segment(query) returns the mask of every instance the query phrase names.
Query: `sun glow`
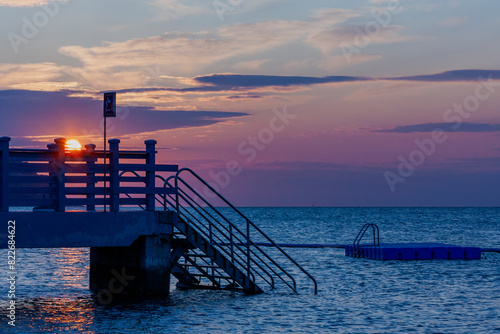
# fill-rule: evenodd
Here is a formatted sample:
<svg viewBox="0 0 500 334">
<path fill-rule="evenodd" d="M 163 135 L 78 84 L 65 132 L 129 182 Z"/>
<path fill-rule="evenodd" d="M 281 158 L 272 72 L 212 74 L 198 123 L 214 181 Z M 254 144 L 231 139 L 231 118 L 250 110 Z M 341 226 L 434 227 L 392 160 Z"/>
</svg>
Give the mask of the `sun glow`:
<svg viewBox="0 0 500 334">
<path fill-rule="evenodd" d="M 81 144 L 76 140 L 72 140 L 74 139 L 67 141 L 65 146 L 66 150 L 72 151 L 81 150 Z"/>
</svg>

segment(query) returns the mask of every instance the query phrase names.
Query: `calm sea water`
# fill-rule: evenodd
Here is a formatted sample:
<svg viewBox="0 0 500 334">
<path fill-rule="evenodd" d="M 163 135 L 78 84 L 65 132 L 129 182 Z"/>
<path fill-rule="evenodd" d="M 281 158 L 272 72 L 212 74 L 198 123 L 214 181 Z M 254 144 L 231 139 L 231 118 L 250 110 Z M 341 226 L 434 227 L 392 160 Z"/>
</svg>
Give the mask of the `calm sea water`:
<svg viewBox="0 0 500 334">
<path fill-rule="evenodd" d="M 299 294 L 290 293 L 284 287 L 256 296 L 247 296 L 238 292 L 216 291 L 178 291 L 173 280 L 170 298 L 105 306 L 96 305 L 88 288 L 89 249 L 20 249 L 17 253 L 18 271 L 16 328 L 8 327 L 6 314 L 8 285 L 4 273 L 0 287 L 0 332 L 7 333 L 239 333 L 500 333 L 500 253 L 486 253 L 486 258 L 474 261 L 393 261 L 383 262 L 345 257 L 341 249 L 287 249 L 319 282 L 319 294 L 314 296 L 306 280 L 300 281 L 303 288 Z M 500 208 L 248 208 L 242 210 L 279 243 L 309 243 L 342 244 L 352 242 L 360 227 L 368 221 L 380 225 L 382 242 L 443 242 L 471 246 L 500 248 Z M 7 272 L 6 251 L 0 252 L 0 267 L 3 273 Z"/>
</svg>

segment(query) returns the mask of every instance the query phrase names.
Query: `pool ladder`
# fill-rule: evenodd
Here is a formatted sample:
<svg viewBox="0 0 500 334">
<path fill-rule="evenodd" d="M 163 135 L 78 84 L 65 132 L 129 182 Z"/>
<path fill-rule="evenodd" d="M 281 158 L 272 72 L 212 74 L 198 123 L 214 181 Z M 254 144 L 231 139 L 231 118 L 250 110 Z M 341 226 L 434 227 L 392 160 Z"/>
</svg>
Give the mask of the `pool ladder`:
<svg viewBox="0 0 500 334">
<path fill-rule="evenodd" d="M 372 228 L 373 240 L 373 245 L 362 245 L 365 246 L 380 246 L 380 242 L 379 229 L 377 225 L 373 223 L 368 223 L 364 225 L 363 226 L 357 235 L 353 243 L 353 257 L 357 258 L 362 257 L 361 251 L 362 253 L 363 249 L 359 246 L 361 241 L 368 229 Z"/>
</svg>

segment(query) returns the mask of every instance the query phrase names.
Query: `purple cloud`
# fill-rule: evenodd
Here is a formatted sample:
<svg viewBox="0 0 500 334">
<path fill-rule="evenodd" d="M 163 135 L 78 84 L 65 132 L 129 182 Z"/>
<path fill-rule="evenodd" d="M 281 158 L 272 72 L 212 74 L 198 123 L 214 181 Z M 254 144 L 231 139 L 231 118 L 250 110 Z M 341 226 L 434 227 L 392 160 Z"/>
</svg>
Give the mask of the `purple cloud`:
<svg viewBox="0 0 500 334">
<path fill-rule="evenodd" d="M 85 135 L 98 133 L 102 126 L 102 102 L 82 97 L 69 97 L 70 92 L 48 92 L 17 90 L 0 91 L 0 136 L 32 136 L 52 134 L 60 134 Z M 249 114 L 238 112 L 208 111 L 178 110 L 155 110 L 149 107 L 131 107 L 127 108 L 119 107 L 117 111 L 117 117 L 108 121 L 112 123 L 111 135 L 115 136 L 168 129 L 204 126 L 220 122 L 228 118 L 245 116 Z"/>
</svg>

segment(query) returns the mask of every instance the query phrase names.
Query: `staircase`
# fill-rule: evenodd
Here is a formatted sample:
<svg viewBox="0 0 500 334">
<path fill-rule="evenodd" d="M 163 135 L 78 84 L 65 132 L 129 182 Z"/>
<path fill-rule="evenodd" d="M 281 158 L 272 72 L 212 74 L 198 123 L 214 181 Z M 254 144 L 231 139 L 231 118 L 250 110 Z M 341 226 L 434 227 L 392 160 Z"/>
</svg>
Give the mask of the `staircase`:
<svg viewBox="0 0 500 334">
<path fill-rule="evenodd" d="M 156 177 L 162 180 L 165 188 L 172 188 L 176 190 L 159 196 L 155 199 L 167 210 L 173 214 L 174 236 L 172 240 L 172 254 L 169 268 L 178 281 L 178 289 L 222 289 L 240 290 L 248 294 L 258 294 L 264 292 L 263 287 L 268 285 L 272 290 L 282 284 L 294 292 L 299 292 L 295 276 L 301 276 L 301 283 L 309 281 L 313 283 L 314 294 L 317 294 L 317 284 L 314 278 L 246 216 L 191 169 L 183 168 L 175 175 L 165 179 L 158 175 Z M 271 246 L 266 248 L 256 245 L 262 241 Z"/>
<path fill-rule="evenodd" d="M 243 272 L 210 242 L 187 222 L 183 219 L 179 219 L 173 224 L 179 232 L 174 240 L 174 244 L 177 244 L 174 252 L 176 260 L 177 254 L 181 254 L 176 264 L 172 274 L 179 280 L 178 287 L 186 289 L 191 288 L 222 289 L 236 289 L 241 288 L 245 293 L 252 294 L 257 294 L 263 292 L 248 275 Z"/>
</svg>

